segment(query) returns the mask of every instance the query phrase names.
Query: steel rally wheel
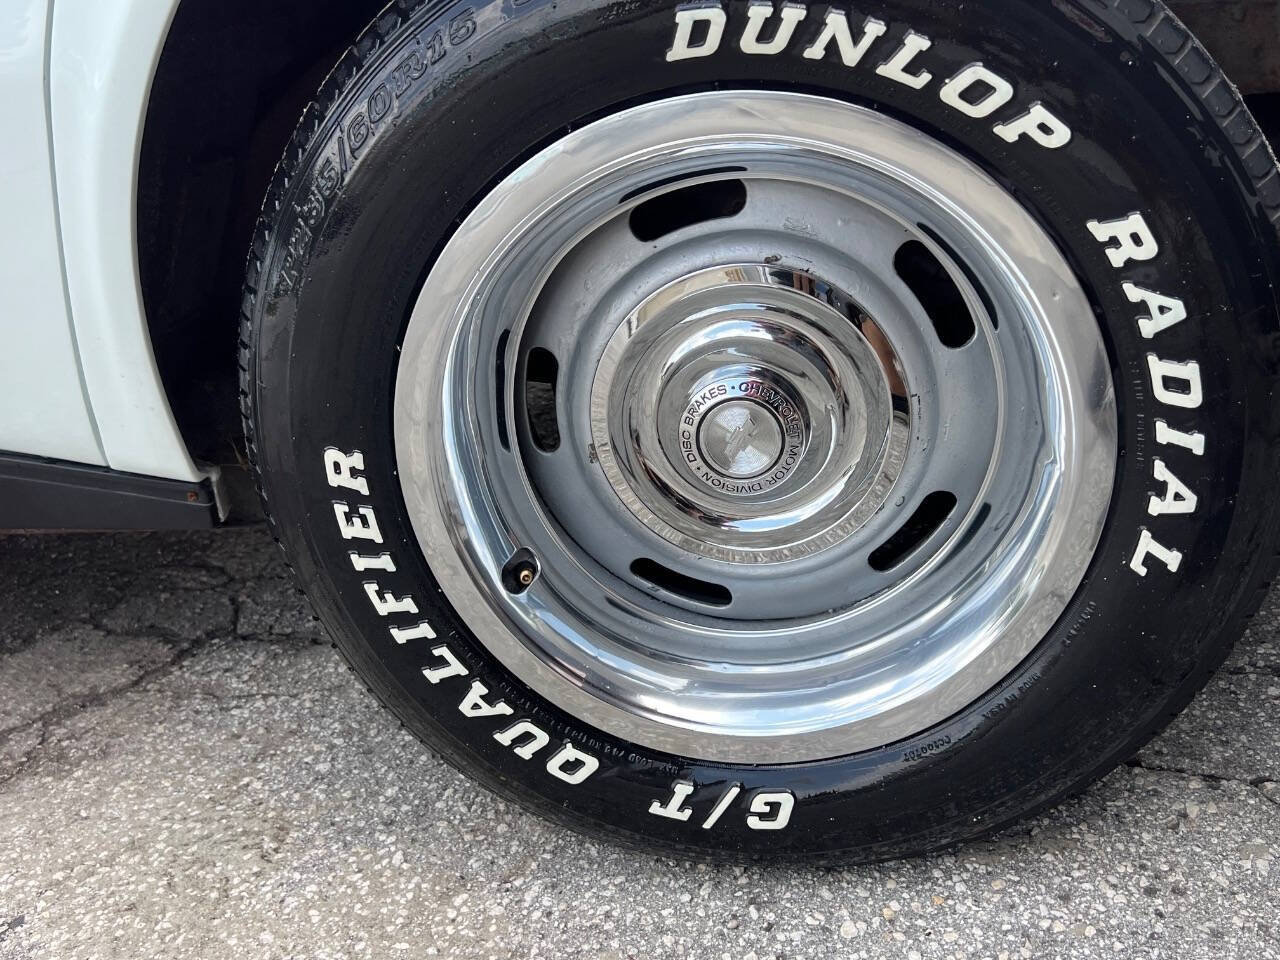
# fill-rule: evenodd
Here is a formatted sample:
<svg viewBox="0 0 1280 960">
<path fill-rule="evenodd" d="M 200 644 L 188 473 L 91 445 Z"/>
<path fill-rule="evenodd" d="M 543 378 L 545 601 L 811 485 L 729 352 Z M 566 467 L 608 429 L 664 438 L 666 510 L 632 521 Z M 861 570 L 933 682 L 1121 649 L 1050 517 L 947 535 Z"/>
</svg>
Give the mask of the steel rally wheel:
<svg viewBox="0 0 1280 960">
<path fill-rule="evenodd" d="M 821 854 L 856 860 L 923 851 L 988 831 L 1084 785 L 1132 752 L 1187 702 L 1224 655 L 1272 571 L 1276 256 L 1280 174 L 1241 103 L 1180 25 L 1159 5 L 1004 2 L 965 11 L 903 0 L 860 11 L 757 0 L 706 4 L 495 3 L 394 5 L 353 46 L 307 113 L 273 187 L 251 263 L 245 325 L 245 416 L 269 514 L 309 596 L 357 672 L 411 729 L 458 767 L 507 796 L 579 829 L 653 849 L 693 854 Z"/>
</svg>

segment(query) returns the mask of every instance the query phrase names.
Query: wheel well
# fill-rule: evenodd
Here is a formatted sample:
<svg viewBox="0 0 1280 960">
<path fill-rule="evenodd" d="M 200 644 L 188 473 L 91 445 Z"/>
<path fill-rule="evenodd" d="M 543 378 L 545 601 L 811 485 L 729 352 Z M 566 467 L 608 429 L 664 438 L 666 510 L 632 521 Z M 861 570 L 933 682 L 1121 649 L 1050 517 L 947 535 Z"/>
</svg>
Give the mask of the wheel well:
<svg viewBox="0 0 1280 960">
<path fill-rule="evenodd" d="M 275 167 L 306 104 L 343 51 L 386 4 L 384 0 L 223 0 L 218 4 L 187 0 L 177 9 L 157 67 L 147 111 L 138 178 L 138 228 L 139 265 L 145 311 L 158 366 L 177 422 L 194 459 L 227 466 L 242 462 L 237 392 L 236 334 L 245 260 L 258 213 Z"/>
</svg>

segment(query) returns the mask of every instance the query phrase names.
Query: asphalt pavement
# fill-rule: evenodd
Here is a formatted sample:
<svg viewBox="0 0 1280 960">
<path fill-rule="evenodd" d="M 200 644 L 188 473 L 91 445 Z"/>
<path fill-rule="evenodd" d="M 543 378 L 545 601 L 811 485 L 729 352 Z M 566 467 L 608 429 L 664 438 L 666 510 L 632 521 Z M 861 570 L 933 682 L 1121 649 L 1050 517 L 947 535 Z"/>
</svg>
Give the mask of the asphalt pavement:
<svg viewBox="0 0 1280 960">
<path fill-rule="evenodd" d="M 707 958 L 1280 958 L 1280 590 L 1273 594 L 1219 677 L 1157 742 L 1080 797 L 995 837 L 926 859 L 847 869 L 794 866 L 707 867 L 626 853 L 549 825 L 470 784 L 405 734 L 349 673 L 294 590 L 278 554 L 262 529 L 210 534 L 0 537 L 0 959 L 254 958 Z"/>
</svg>

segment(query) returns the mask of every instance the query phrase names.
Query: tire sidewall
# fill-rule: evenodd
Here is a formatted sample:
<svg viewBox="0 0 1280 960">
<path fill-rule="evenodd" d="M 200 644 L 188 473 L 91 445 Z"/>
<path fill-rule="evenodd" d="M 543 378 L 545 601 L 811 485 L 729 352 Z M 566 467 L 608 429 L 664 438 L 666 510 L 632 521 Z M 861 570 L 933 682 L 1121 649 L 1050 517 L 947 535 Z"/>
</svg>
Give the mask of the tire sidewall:
<svg viewBox="0 0 1280 960">
<path fill-rule="evenodd" d="M 1252 179 L 1212 117 L 1186 117 L 1193 87 L 1172 74 L 1128 14 L 1072 4 L 994 3 L 966 9 L 963 19 L 926 0 L 886 0 L 851 15 L 878 17 L 889 29 L 857 67 L 803 58 L 827 8 L 815 3 L 786 51 L 755 57 L 738 49 L 748 4 L 725 0 L 729 25 L 715 55 L 670 63 L 676 3 L 433 3 L 379 29 L 384 41 L 334 83 L 333 95 L 272 190 L 278 206 L 253 308 L 252 433 L 269 513 L 305 588 L 349 660 L 409 727 L 467 773 L 550 816 L 651 847 L 739 854 L 849 851 L 877 858 L 963 839 L 1053 799 L 1118 761 L 1183 704 L 1222 657 L 1257 586 L 1275 518 L 1267 497 L 1276 419 L 1267 397 L 1274 366 L 1276 237 L 1252 195 Z M 1018 668 L 974 704 L 933 729 L 882 749 L 819 762 L 781 766 L 708 764 L 640 748 L 580 723 L 515 680 L 471 634 L 437 588 L 400 496 L 391 425 L 398 346 L 426 269 L 475 200 L 523 160 L 564 132 L 625 106 L 691 90 L 759 86 L 818 92 L 889 113 L 971 157 L 1009 189 L 1055 238 L 1089 295 L 1112 358 L 1120 421 L 1116 490 L 1106 529 L 1086 579 L 1054 629 Z M 971 119 L 940 101 L 939 83 L 977 61 L 1014 82 L 1016 98 L 991 118 Z M 1124 218 L 1139 211 L 1161 248 L 1156 258 L 1114 266 L 1087 223 Z M 1015 116 L 1039 102 L 1071 124 L 1072 140 L 1058 150 L 993 136 L 992 124 Z M 1198 366 L 1204 400 L 1193 410 L 1159 402 L 1146 359 L 1151 355 Z M 1151 338 L 1142 337 L 1124 282 L 1183 300 L 1188 318 Z M 919 91 L 874 74 L 909 29 L 933 40 L 912 69 L 927 68 L 934 80 Z M 1150 516 L 1157 458 L 1196 495 L 1196 508 L 1186 515 Z M 360 455 L 367 494 L 332 484 L 328 450 Z M 587 780 L 571 784 L 549 770 L 566 745 L 599 762 Z M 1131 566 L 1143 529 L 1181 556 L 1176 573 L 1148 554 L 1143 577 Z M 527 760 L 493 736 L 525 720 L 548 741 Z M 1206 438 L 1203 454 L 1155 441 L 1156 420 Z M 412 598 L 420 615 L 380 616 L 368 593 L 371 582 L 378 594 Z M 506 703 L 508 714 L 467 717 L 458 706 L 478 682 L 486 704 Z M 343 537 L 341 517 L 363 517 L 375 516 L 381 543 Z M 430 622 L 435 638 L 396 643 L 388 628 Z M 350 552 L 390 556 L 396 570 L 355 571 Z M 652 815 L 687 783 L 686 821 Z M 783 792 L 795 798 L 785 830 L 756 829 L 778 813 Z M 711 829 L 701 824 L 735 785 L 734 798 Z M 458 668 L 434 683 L 422 672 L 451 666 Z"/>
</svg>

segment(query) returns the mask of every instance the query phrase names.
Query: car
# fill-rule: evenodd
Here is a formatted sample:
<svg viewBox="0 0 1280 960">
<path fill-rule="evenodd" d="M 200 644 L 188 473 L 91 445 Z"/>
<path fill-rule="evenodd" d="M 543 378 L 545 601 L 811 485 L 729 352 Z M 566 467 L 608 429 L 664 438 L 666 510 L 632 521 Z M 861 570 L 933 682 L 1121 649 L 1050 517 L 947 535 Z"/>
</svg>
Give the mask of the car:
<svg viewBox="0 0 1280 960">
<path fill-rule="evenodd" d="M 849 5 L 775 0 L 229 0 L 10 0 L 0 21 L 4 169 L 0 234 L 0 528 L 30 530 L 189 529 L 265 522 L 340 652 L 376 697 L 434 752 L 499 794 L 583 833 L 657 854 L 699 858 L 815 858 L 849 863 L 924 853 L 988 833 L 1081 789 L 1132 754 L 1185 706 L 1225 657 L 1276 572 L 1280 238 L 1280 172 L 1257 117 L 1270 123 L 1280 82 L 1272 3 L 1135 0 L 860 0 Z"/>
</svg>

